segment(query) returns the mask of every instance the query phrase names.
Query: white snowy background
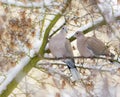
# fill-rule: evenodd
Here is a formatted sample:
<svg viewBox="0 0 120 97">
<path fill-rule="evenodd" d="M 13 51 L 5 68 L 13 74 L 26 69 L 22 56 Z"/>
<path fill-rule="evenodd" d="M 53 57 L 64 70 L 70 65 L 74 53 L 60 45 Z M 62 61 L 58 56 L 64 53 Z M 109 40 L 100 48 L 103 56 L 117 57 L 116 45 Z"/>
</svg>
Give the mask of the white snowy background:
<svg viewBox="0 0 120 97">
<path fill-rule="evenodd" d="M 120 64 L 116 63 L 112 64 L 103 60 L 98 61 L 97 65 L 92 61 L 89 59 L 85 59 L 84 65 L 80 64 L 82 60 L 80 60 L 76 59 L 76 63 L 78 62 L 77 66 L 83 68 L 79 70 L 82 77 L 82 79 L 74 84 L 66 80 L 64 77 L 65 76 L 69 77 L 71 75 L 65 66 L 63 69 L 62 65 L 66 65 L 62 62 L 57 60 L 55 61 L 43 60 L 39 62 L 36 65 L 22 80 L 19 84 L 13 91 L 10 95 L 9 97 L 64 97 L 120 97 L 120 81 L 119 83 L 120 77 Z M 120 16 L 120 4 L 116 1 L 118 0 L 96 0 L 98 1 L 97 6 L 99 8 L 94 10 L 97 11 L 99 15 L 93 18 L 93 22 L 91 19 L 91 16 L 85 14 L 91 14 L 83 8 L 81 4 L 77 5 L 79 2 L 80 4 L 79 0 L 73 0 L 71 7 L 74 9 L 70 12 L 66 12 L 52 29 L 53 30 L 49 33 L 51 34 L 62 25 L 64 24 L 66 17 L 66 21 L 69 20 L 68 24 L 67 25 L 69 33 L 67 37 L 69 38 L 73 36 L 73 35 L 77 30 L 84 31 L 94 25 L 98 24 L 104 20 L 105 18 L 105 20 L 113 30 L 114 32 L 109 36 L 110 33 L 101 33 L 101 31 L 106 32 L 107 27 L 100 27 L 94 32 L 96 32 L 96 36 L 104 42 L 106 43 L 112 40 L 111 45 L 112 45 L 111 49 L 116 55 L 116 52 L 112 49 L 115 47 L 120 50 L 120 46 L 119 48 L 120 43 L 119 36 L 120 35 L 119 31 L 120 25 L 119 21 L 115 20 L 116 18 Z M 36 19 L 36 21 L 32 21 L 35 22 L 38 20 L 41 21 L 45 18 L 45 22 L 43 26 L 44 26 L 42 32 L 38 24 L 37 27 L 36 25 L 35 32 L 36 32 L 35 37 L 31 39 L 32 48 L 30 49 L 25 46 L 22 46 L 23 44 L 19 42 L 19 49 L 25 52 L 26 56 L 23 56 L 25 57 L 19 59 L 14 67 L 9 68 L 9 70 L 3 72 L 2 70 L 0 73 L 0 93 L 7 88 L 7 86 L 16 76 L 31 59 L 33 57 L 37 54 L 41 46 L 43 40 L 42 39 L 44 35 L 44 33 L 50 22 L 64 5 L 63 5 L 66 0 L 37 0 L 33 2 L 26 0 L 26 3 L 22 2 L 22 0 L 16 1 L 18 0 L 0 0 L 3 4 L 7 4 L 13 6 L 18 6 L 14 8 L 10 7 L 11 12 L 8 13 L 13 15 L 13 17 L 17 16 L 17 15 L 21 9 L 18 8 L 28 8 L 32 6 L 34 8 L 39 8 L 40 14 L 35 15 L 30 13 L 31 16 L 33 20 Z M 51 53 L 47 53 L 43 56 L 48 57 L 52 57 Z M 78 10 L 79 14 L 79 16 L 72 14 L 76 10 Z M 74 50 L 74 54 L 75 56 L 79 55 L 77 50 L 75 48 Z M 86 35 L 89 36 L 93 35 L 93 34 L 92 30 L 91 32 Z M 82 20 L 79 19 L 80 17 L 85 16 L 87 17 Z M 74 42 L 73 40 L 72 45 L 76 48 L 75 40 Z M 94 2 L 94 0 L 85 0 L 88 2 Z M 50 13 L 46 12 L 47 8 L 52 12 Z M 48 50 L 49 45 L 47 44 L 46 50 Z M 82 9 L 77 9 L 78 5 Z M 31 10 L 27 10 L 29 14 Z M 1 11 L 1 15 L 5 13 Z M 54 7 L 54 6 L 59 7 L 58 9 Z M 99 10 L 100 12 L 102 15 L 99 14 Z M 63 1 L 61 2 L 56 2 L 58 1 Z M 52 64 L 56 64 L 57 65 L 52 65 Z M 1 10 L 3 10 L 3 8 L 0 9 Z M 19 78 L 15 80 L 19 80 Z M 41 39 L 40 37 L 41 34 Z"/>
</svg>

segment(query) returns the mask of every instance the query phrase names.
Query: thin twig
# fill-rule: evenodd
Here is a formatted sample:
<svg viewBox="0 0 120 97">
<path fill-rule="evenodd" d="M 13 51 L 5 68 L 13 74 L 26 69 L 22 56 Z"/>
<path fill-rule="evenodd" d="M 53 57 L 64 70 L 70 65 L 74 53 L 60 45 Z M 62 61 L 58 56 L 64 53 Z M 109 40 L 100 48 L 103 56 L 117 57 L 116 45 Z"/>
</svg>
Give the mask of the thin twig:
<svg viewBox="0 0 120 97">
<path fill-rule="evenodd" d="M 76 56 L 72 57 L 64 57 L 66 58 L 62 57 L 57 58 L 49 57 L 45 57 L 42 59 L 51 60 L 55 60 L 68 59 L 74 58 L 75 59 L 79 59 L 77 58 L 82 59 L 99 59 L 111 61 L 116 62 L 120 64 L 120 62 L 116 59 L 114 59 L 110 57 L 109 58 L 107 57 L 102 57 L 98 56 L 88 57 L 79 56 Z M 40 56 L 40 58 L 41 58 L 41 57 Z"/>
<path fill-rule="evenodd" d="M 50 36 L 49 34 L 49 38 L 50 38 L 58 31 L 65 25 L 65 21 L 59 28 L 54 31 L 53 32 Z"/>
<path fill-rule="evenodd" d="M 36 65 L 35 68 L 40 69 L 41 68 L 47 70 L 46 74 L 47 73 L 53 74 L 51 73 L 55 74 L 59 74 L 60 76 L 68 81 L 69 77 L 67 76 L 62 72 L 58 69 L 53 69 L 52 67 L 48 66 L 47 67 L 48 63 L 47 65 L 45 63 L 43 67 L 43 65 Z M 40 64 L 42 64 L 41 62 Z M 49 63 L 49 65 L 50 65 L 50 64 Z"/>
<path fill-rule="evenodd" d="M 84 64 L 85 65 L 80 64 L 76 64 L 76 67 L 79 68 L 91 70 L 95 70 L 103 72 L 113 72 L 117 71 L 118 67 L 117 69 L 106 68 L 108 69 L 103 68 L 103 65 L 95 65 L 97 66 L 93 65 L 95 66 Z M 66 64 L 61 62 L 62 63 L 54 62 L 42 62 L 38 63 L 38 65 L 36 67 L 37 69 L 40 65 L 40 67 L 44 65 L 46 66 L 49 65 L 55 65 L 59 66 L 57 65 L 68 66 Z"/>
</svg>

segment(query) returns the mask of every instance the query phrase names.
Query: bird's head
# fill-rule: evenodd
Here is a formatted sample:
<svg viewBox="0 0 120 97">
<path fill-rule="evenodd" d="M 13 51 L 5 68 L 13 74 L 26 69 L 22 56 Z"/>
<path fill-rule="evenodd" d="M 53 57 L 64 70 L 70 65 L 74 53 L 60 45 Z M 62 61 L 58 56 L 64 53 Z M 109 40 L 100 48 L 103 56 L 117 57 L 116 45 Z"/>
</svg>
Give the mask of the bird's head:
<svg viewBox="0 0 120 97">
<path fill-rule="evenodd" d="M 79 31 L 77 31 L 74 35 L 74 37 L 77 37 L 75 38 L 79 37 L 83 37 L 84 36 L 83 32 Z"/>
<path fill-rule="evenodd" d="M 68 34 L 67 27 L 65 26 L 63 26 L 61 30 L 61 32 L 66 34 L 67 32 Z"/>
</svg>

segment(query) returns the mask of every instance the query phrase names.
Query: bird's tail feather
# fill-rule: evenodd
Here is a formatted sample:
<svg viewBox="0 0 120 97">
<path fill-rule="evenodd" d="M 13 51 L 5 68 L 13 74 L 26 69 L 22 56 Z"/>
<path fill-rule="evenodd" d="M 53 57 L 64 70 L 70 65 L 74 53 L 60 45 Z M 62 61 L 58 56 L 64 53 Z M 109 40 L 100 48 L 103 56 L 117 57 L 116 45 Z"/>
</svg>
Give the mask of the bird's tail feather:
<svg viewBox="0 0 120 97">
<path fill-rule="evenodd" d="M 77 69 L 73 60 L 71 59 L 66 59 L 64 62 L 66 63 L 72 75 L 73 80 L 76 81 L 80 79 L 80 75 Z"/>
<path fill-rule="evenodd" d="M 75 81 L 80 80 L 80 75 L 77 69 L 76 68 L 72 68 L 71 70 L 70 68 L 70 71 L 72 75 L 73 80 Z"/>
</svg>

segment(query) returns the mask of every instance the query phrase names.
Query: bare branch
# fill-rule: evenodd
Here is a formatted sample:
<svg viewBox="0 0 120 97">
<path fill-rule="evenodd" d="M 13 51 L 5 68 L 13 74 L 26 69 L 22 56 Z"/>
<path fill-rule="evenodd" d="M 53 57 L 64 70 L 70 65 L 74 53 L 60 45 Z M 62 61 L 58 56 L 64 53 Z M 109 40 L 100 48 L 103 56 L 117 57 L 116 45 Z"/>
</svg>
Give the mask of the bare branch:
<svg viewBox="0 0 120 97">
<path fill-rule="evenodd" d="M 73 57 L 71 58 L 77 59 L 99 59 L 111 61 L 116 62 L 120 64 L 119 60 L 118 59 L 114 59 L 110 57 L 105 57 L 99 56 L 87 57 L 79 56 L 75 56 Z M 43 59 L 50 60 L 58 60 L 65 59 L 69 59 L 72 57 L 65 57 L 67 58 L 60 57 L 60 58 L 46 57 L 42 57 Z M 41 57 L 40 56 L 40 58 L 41 58 Z"/>
<path fill-rule="evenodd" d="M 116 72 L 118 68 L 114 69 L 110 68 L 111 67 L 107 68 L 104 68 L 105 65 L 91 65 L 91 66 L 88 64 L 83 64 L 85 63 L 81 64 L 76 64 L 76 67 L 79 68 L 91 70 L 96 70 L 102 72 L 108 72 L 113 73 L 114 72 L 115 73 Z M 48 65 L 55 65 L 60 66 L 58 65 L 67 66 L 65 63 L 59 62 L 41 62 L 37 64 L 38 65 L 34 67 L 38 68 L 40 66 L 41 67 L 43 65 L 47 66 L 45 67 L 48 68 L 47 64 Z M 54 72 L 55 72 L 55 71 L 54 70 Z M 58 72 L 57 71 L 57 73 L 58 73 Z M 62 74 L 63 74 L 63 73 L 62 72 Z"/>
<path fill-rule="evenodd" d="M 42 69 L 40 68 L 45 69 L 45 72 L 49 73 L 55 75 L 53 74 L 58 74 L 63 78 L 67 80 L 70 78 L 67 76 L 62 72 L 58 69 L 55 69 L 49 66 L 53 64 L 49 63 L 40 63 L 40 65 L 36 65 L 35 68 Z"/>
<path fill-rule="evenodd" d="M 102 18 L 104 17 L 101 17 L 97 19 L 92 22 L 89 23 L 79 28 L 79 31 L 81 31 L 86 34 L 87 33 L 93 30 L 97 27 L 99 26 L 106 25 L 106 21 Z M 115 13 L 115 18 L 118 20 L 120 20 L 120 13 Z M 76 39 L 72 36 L 76 33 L 73 33 L 69 39 L 71 41 L 75 40 Z M 94 27 L 93 25 L 94 23 Z"/>
</svg>

